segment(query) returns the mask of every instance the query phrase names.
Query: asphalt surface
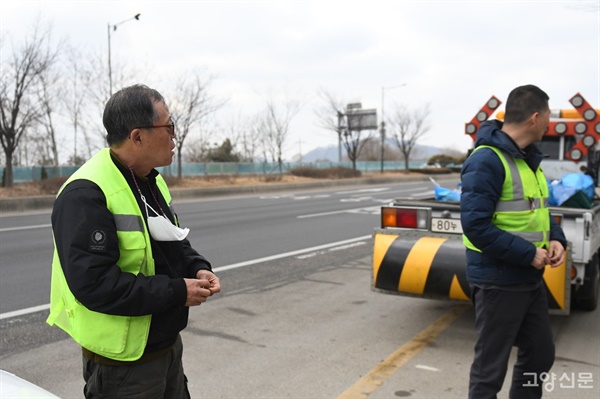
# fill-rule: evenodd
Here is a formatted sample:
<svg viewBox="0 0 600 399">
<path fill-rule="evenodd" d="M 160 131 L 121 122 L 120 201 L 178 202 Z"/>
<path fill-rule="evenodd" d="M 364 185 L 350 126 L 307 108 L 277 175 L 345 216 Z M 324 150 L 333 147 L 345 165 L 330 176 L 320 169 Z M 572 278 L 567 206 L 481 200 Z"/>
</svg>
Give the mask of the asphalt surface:
<svg viewBox="0 0 600 399">
<path fill-rule="evenodd" d="M 432 189 L 431 182 L 417 181 L 400 183 L 404 179 L 396 179 L 393 183 L 382 185 L 352 185 L 315 188 L 311 185 L 295 185 L 293 190 L 281 190 L 276 192 L 250 193 L 238 192 L 236 187 L 228 188 L 229 195 L 215 196 L 195 196 L 196 190 L 174 190 L 175 208 L 183 224 L 192 230 L 188 237 L 194 248 L 212 262 L 214 267 L 252 260 L 370 234 L 375 226 L 379 224 L 379 207 L 396 196 L 408 195 L 415 190 L 430 196 Z M 4 313 L 47 304 L 49 296 L 50 267 L 53 246 L 50 224 L 50 208 L 26 212 L 16 212 L 0 214 L 0 315 Z M 276 188 L 259 187 L 262 191 Z"/>
<path fill-rule="evenodd" d="M 333 190 L 292 191 L 255 195 L 242 194 L 199 201 L 188 199 L 176 201 L 177 211 L 190 221 L 196 246 L 205 247 L 223 284 L 223 292 L 191 311 L 189 325 L 182 333 L 184 344 L 184 363 L 192 398 L 462 398 L 467 396 L 468 375 L 474 343 L 474 320 L 471 305 L 464 303 L 385 295 L 371 290 L 371 234 L 378 221 L 378 207 L 391 196 L 424 195 L 432 187 L 417 182 L 396 184 L 347 187 Z M 81 398 L 82 386 L 80 348 L 60 330 L 46 326 L 47 311 L 42 310 L 0 320 L 0 367 L 37 384 L 63 398 Z M 574 311 L 569 317 L 552 316 L 552 326 L 556 338 L 557 356 L 550 377 L 555 384 L 546 383 L 544 398 L 596 398 L 600 396 L 600 319 L 597 312 Z M 7 285 L 4 271 L 0 283 L 0 297 L 4 303 L 6 287 L 28 299 L 40 290 L 39 302 L 47 302 L 45 269 L 50 265 L 36 260 L 30 243 L 39 240 L 31 233 L 48 234 L 43 226 L 14 231 L 17 227 L 38 226 L 48 211 L 3 214 L 0 239 L 1 271 L 6 269 L 5 253 L 21 260 L 21 269 L 12 269 Z M 499 397 L 508 397 L 506 384 Z M 43 288 L 32 289 L 32 280 Z M 8 308 L 17 309 L 19 304 L 14 302 Z M 8 234 L 16 235 L 16 239 L 7 240 Z"/>
<path fill-rule="evenodd" d="M 192 310 L 189 326 L 182 334 L 184 345 L 184 366 L 190 382 L 189 387 L 193 398 L 399 398 L 463 398 L 467 396 L 468 373 L 474 340 L 473 313 L 468 304 L 384 295 L 370 290 L 370 242 L 345 246 L 218 273 L 224 282 L 223 294 Z M 552 322 L 557 344 L 557 358 L 553 369 L 555 384 L 550 392 L 550 385 L 543 396 L 549 398 L 598 398 L 598 378 L 600 369 L 598 312 L 576 312 L 568 317 L 553 316 Z M 63 398 L 81 398 L 82 383 L 80 364 L 80 349 L 68 337 L 57 338 L 0 358 L 1 367 L 34 382 Z M 431 326 L 450 313 L 458 316 L 445 327 L 431 333 Z M 499 397 L 508 397 L 506 384 Z M 570 388 L 565 376 L 573 379 L 574 387 Z"/>
</svg>

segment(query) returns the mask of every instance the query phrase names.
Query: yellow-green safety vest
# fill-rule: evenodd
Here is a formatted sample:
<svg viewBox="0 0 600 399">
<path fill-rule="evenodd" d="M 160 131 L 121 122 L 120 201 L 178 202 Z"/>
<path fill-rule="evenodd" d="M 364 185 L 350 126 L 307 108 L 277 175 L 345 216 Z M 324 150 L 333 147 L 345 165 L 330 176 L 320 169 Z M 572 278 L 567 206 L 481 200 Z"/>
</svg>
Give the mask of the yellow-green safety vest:
<svg viewBox="0 0 600 399">
<path fill-rule="evenodd" d="M 520 237 L 532 243 L 537 247 L 549 247 L 550 214 L 548 208 L 548 185 L 542 170 L 539 166 L 534 173 L 524 159 L 514 158 L 504 151 L 492 146 L 483 145 L 477 147 L 473 152 L 481 148 L 490 148 L 496 153 L 503 165 L 505 172 L 505 176 L 500 197 L 491 221 L 497 227 L 512 234 Z M 463 243 L 468 248 L 480 252 L 482 251 L 473 245 L 463 233 Z"/>
<path fill-rule="evenodd" d="M 100 313 L 88 309 L 76 299 L 68 287 L 55 245 L 52 268 L 50 311 L 47 324 L 56 325 L 69 334 L 75 341 L 88 350 L 108 358 L 123 361 L 131 361 L 139 359 L 145 350 L 151 321 L 151 315 L 137 316 L 122 316 Z M 120 255 L 117 264 L 122 271 L 135 274 L 142 273 L 147 276 L 155 275 L 155 266 L 151 248 L 150 238 L 142 213 L 134 195 L 124 177 L 111 158 L 110 150 L 106 148 L 101 150 L 73 174 L 62 187 L 57 196 L 68 183 L 80 179 L 90 180 L 99 186 L 105 195 L 108 209 L 113 215 L 116 228 Z M 171 197 L 164 179 L 158 174 L 156 181 L 162 195 L 170 206 Z"/>
</svg>

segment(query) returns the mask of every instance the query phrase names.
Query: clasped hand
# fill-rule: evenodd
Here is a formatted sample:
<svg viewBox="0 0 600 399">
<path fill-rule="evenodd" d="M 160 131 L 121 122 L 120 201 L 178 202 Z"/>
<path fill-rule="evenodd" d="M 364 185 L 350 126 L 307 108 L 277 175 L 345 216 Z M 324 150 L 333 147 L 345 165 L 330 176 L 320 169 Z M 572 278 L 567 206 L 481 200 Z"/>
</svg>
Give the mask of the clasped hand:
<svg viewBox="0 0 600 399">
<path fill-rule="evenodd" d="M 195 279 L 189 279 L 185 278 L 184 280 L 186 284 L 187 292 L 187 298 L 185 306 L 196 306 L 201 304 L 214 294 L 218 293 L 221 289 L 220 284 L 220 279 L 213 273 L 207 270 L 201 270 L 197 272 Z"/>
<path fill-rule="evenodd" d="M 531 264 L 531 265 L 537 269 L 543 269 L 546 265 L 550 265 L 552 267 L 556 267 L 563 263 L 565 254 L 564 248 L 560 242 L 555 240 L 550 242 L 549 250 L 542 248 L 536 248 L 536 254 Z"/>
</svg>

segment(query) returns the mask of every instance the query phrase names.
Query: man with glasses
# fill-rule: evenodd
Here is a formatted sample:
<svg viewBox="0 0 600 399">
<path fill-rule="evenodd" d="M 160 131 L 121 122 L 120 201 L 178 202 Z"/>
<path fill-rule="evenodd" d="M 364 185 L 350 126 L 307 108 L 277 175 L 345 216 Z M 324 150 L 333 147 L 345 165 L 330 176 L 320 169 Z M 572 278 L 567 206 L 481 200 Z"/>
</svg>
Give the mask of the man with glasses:
<svg viewBox="0 0 600 399">
<path fill-rule="evenodd" d="M 180 333 L 187 325 L 189 307 L 203 304 L 208 297 L 220 291 L 220 280 L 212 273 L 210 263 L 192 247 L 186 237 L 189 230 L 181 228 L 171 203 L 171 196 L 164 180 L 155 168 L 171 164 L 174 153 L 175 127 L 164 99 L 159 92 L 141 84 L 122 89 L 113 95 L 106 105 L 103 117 L 109 148 L 102 149 L 69 178 L 58 193 L 51 217 L 55 246 L 52 270 L 50 314 L 47 322 L 64 330 L 82 347 L 83 359 L 84 393 L 86 398 L 190 398 L 182 365 L 182 345 Z"/>
</svg>

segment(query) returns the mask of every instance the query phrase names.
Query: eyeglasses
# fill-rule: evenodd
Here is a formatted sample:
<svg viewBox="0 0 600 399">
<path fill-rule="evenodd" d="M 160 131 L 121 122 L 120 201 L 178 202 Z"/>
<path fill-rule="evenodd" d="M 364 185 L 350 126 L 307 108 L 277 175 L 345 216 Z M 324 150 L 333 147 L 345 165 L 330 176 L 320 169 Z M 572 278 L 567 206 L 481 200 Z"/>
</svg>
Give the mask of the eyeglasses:
<svg viewBox="0 0 600 399">
<path fill-rule="evenodd" d="M 162 125 L 142 126 L 138 126 L 133 129 L 144 129 L 163 128 L 170 128 L 170 134 L 174 136 L 175 134 L 175 125 L 173 121 L 172 120 L 170 124 Z"/>
</svg>

